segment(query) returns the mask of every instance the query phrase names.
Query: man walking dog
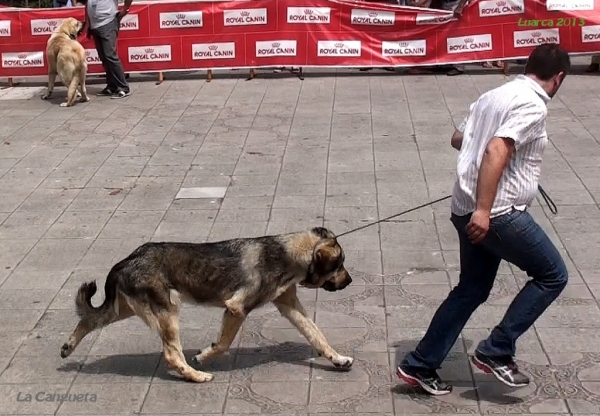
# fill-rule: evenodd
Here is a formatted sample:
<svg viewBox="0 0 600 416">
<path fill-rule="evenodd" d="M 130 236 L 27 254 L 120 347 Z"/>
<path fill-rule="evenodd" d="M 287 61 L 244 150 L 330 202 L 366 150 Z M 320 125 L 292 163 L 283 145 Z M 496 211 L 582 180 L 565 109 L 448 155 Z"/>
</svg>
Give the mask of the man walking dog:
<svg viewBox="0 0 600 416">
<path fill-rule="evenodd" d="M 528 59 L 524 74 L 501 86 L 485 93 L 470 107 L 470 112 L 453 135 L 451 143 L 458 150 L 457 177 L 451 202 L 451 220 L 458 233 L 460 249 L 460 280 L 436 312 L 426 333 L 414 351 L 407 354 L 397 369 L 398 376 L 411 385 L 419 385 L 430 394 L 441 395 L 451 393 L 452 387 L 441 380 L 437 371 L 474 311 L 487 300 L 493 285 L 501 260 L 508 261 L 526 272 L 531 278 L 513 300 L 500 323 L 494 328 L 488 338 L 480 342 L 471 360 L 476 367 L 495 376 L 501 382 L 514 388 L 529 385 L 529 378 L 520 372 L 514 360 L 517 339 L 529 329 L 567 285 L 568 273 L 561 255 L 548 237 L 526 210 L 536 197 L 543 151 L 549 141 L 546 132 L 547 103 L 557 92 L 570 68 L 570 59 L 566 51 L 558 44 L 542 44 L 533 50 Z"/>
<path fill-rule="evenodd" d="M 119 11 L 118 4 L 118 0 L 83 0 L 86 7 L 86 22 L 84 30 L 87 30 L 87 37 L 93 37 L 98 54 L 106 73 L 107 85 L 98 95 L 101 96 L 110 96 L 113 98 L 124 98 L 130 95 L 130 88 L 125 76 L 123 66 L 118 54 L 117 45 L 117 41 L 120 24 L 121 19 L 128 13 L 132 0 L 125 0 L 123 6 Z"/>
</svg>

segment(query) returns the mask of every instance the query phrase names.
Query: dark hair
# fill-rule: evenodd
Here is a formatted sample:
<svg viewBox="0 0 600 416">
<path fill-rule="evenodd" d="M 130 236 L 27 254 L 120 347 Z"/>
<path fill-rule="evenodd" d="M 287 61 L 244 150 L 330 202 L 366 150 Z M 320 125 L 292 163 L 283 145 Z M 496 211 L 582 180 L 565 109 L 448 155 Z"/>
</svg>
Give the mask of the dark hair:
<svg viewBox="0 0 600 416">
<path fill-rule="evenodd" d="M 530 74 L 534 75 L 539 79 L 546 82 L 556 75 L 561 72 L 568 73 L 571 65 L 570 58 L 567 51 L 558 44 L 556 43 L 545 43 L 536 47 L 530 54 L 525 67 L 525 74 Z"/>
</svg>

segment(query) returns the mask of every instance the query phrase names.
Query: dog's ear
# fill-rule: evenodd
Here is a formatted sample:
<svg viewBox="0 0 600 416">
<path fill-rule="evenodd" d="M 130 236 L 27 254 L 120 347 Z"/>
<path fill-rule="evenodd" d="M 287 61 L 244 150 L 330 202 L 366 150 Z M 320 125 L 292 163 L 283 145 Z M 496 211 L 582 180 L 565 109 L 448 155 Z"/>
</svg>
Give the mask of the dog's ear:
<svg viewBox="0 0 600 416">
<path fill-rule="evenodd" d="M 314 253 L 313 260 L 316 274 L 324 275 L 333 271 L 340 265 L 341 249 L 334 239 L 329 238 L 316 245 Z"/>
<path fill-rule="evenodd" d="M 323 227 L 315 227 L 311 229 L 311 232 L 320 237 L 321 238 L 335 238 L 335 235 L 329 230 Z"/>
</svg>

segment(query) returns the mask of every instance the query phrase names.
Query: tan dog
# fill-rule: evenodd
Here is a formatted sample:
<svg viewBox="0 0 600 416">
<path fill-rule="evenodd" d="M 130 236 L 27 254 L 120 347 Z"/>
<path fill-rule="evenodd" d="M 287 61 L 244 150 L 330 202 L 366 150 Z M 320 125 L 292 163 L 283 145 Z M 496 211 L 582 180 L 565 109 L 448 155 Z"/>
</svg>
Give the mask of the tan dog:
<svg viewBox="0 0 600 416">
<path fill-rule="evenodd" d="M 345 255 L 334 234 L 328 229 L 318 227 L 302 232 L 197 244 L 172 242 L 158 243 L 146 243 L 111 268 L 104 286 L 105 299 L 101 306 L 93 306 L 91 300 L 97 290 L 95 281 L 82 284 L 77 293 L 75 304 L 80 320 L 67 342 L 61 347 L 60 356 L 67 358 L 88 333 L 137 315 L 151 328 L 157 330 L 162 340 L 165 359 L 170 367 L 176 369 L 184 379 L 197 382 L 206 382 L 213 379 L 213 375 L 193 368 L 186 362 L 180 342 L 179 315 L 182 302 L 224 308 L 220 337 L 216 342 L 198 352 L 194 359 L 197 364 L 225 353 L 230 347 L 247 316 L 252 310 L 272 302 L 283 316 L 287 318 L 320 354 L 328 359 L 334 366 L 349 369 L 353 363 L 353 358 L 341 355 L 333 348 L 299 301 L 296 291 L 298 285 L 315 289 L 322 288 L 330 292 L 342 290 L 353 281 L 344 266 Z"/>
<path fill-rule="evenodd" d="M 77 96 L 81 96 L 81 101 L 86 102 L 90 100 L 86 91 L 85 82 L 87 71 L 87 65 L 85 53 L 85 49 L 77 40 L 77 36 L 83 25 L 81 22 L 74 18 L 69 17 L 63 20 L 48 40 L 47 45 L 46 52 L 49 70 L 48 74 L 49 78 L 47 91 L 42 97 L 42 99 L 49 99 L 53 93 L 56 76 L 59 75 L 65 85 L 68 89 L 67 101 L 60 104 L 61 107 L 68 107 L 73 106 Z M 76 90 L 80 87 L 80 93 Z"/>
</svg>

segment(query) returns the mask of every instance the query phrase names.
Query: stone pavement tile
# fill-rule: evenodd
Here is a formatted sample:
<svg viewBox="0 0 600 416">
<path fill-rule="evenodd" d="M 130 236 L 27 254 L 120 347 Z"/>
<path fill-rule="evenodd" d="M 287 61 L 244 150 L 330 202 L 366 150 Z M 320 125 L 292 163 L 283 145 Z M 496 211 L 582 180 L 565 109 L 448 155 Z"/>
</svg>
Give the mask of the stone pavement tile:
<svg viewBox="0 0 600 416">
<path fill-rule="evenodd" d="M 30 330 L 34 328 L 44 311 L 40 309 L 8 309 L 2 311 L 3 317 L 2 321 L 0 323 L 0 332 L 19 330 Z"/>
<path fill-rule="evenodd" d="M 160 354 L 162 344 L 158 335 L 155 331 L 152 331 L 141 322 L 136 326 L 136 320 L 130 319 L 121 323 L 121 326 L 112 325 L 103 329 L 89 352 L 89 356 L 108 356 L 106 359 L 108 367 L 108 362 L 117 363 L 127 359 L 127 357 L 136 356 Z M 118 366 L 110 364 L 111 371 L 119 371 Z M 86 339 L 83 341 L 89 343 L 91 340 Z"/>
<path fill-rule="evenodd" d="M 351 355 L 354 359 L 353 365 L 349 370 L 336 368 L 327 360 L 321 357 L 312 361 L 313 368 L 311 378 L 313 382 L 327 381 L 332 382 L 368 382 L 380 384 L 386 384 L 390 382 L 391 377 L 389 352 L 355 352 Z M 370 409 L 364 409 L 366 412 Z"/>
<path fill-rule="evenodd" d="M 36 289 L 30 290 L 0 289 L 0 309 L 38 309 L 45 310 L 49 305 L 55 295 L 55 291 L 51 290 L 40 290 Z"/>
<path fill-rule="evenodd" d="M 151 380 L 158 366 L 161 356 L 158 352 L 154 354 L 124 355 L 113 354 L 104 356 L 98 355 L 88 356 L 84 362 L 80 362 L 79 371 L 76 371 L 75 384 L 101 384 L 124 383 L 149 383 Z M 73 364 L 70 360 L 69 364 Z"/>
<path fill-rule="evenodd" d="M 92 244 L 92 240 L 78 239 L 41 239 L 36 246 L 32 248 L 20 265 L 18 269 L 23 271 L 34 270 L 40 271 L 43 270 L 50 270 L 55 271 L 72 270 L 79 262 L 88 250 Z"/>
<path fill-rule="evenodd" d="M 252 222 L 236 222 L 232 223 L 228 222 L 215 222 L 212 227 L 207 241 L 213 242 L 236 238 L 240 238 L 257 237 L 265 235 L 267 228 L 267 222 L 259 221 L 254 221 Z"/>
<path fill-rule="evenodd" d="M 61 215 L 61 211 L 49 211 L 34 212 L 17 209 L 0 225 L 0 239 L 16 240 L 37 239 L 41 238 L 57 219 Z"/>
<path fill-rule="evenodd" d="M 396 410 L 396 414 L 403 414 L 407 415 L 420 414 L 479 414 L 479 408 L 476 394 L 471 382 L 463 382 L 461 383 L 453 383 L 453 392 L 447 395 L 435 397 L 424 393 L 419 389 L 401 383 L 393 387 L 393 396 L 394 408 L 401 411 Z"/>
<path fill-rule="evenodd" d="M 181 186 L 181 182 L 174 181 L 169 178 L 148 178 L 144 177 L 138 179 L 133 188 L 126 196 L 119 208 L 123 210 L 138 210 L 142 211 L 157 210 L 164 210 L 168 209 L 174 198 Z"/>
<path fill-rule="evenodd" d="M 57 353 L 53 356 L 31 357 L 33 356 L 18 356 L 14 357 L 9 366 L 4 370 L 0 376 L 0 384 L 18 384 L 47 382 L 52 383 L 71 383 L 75 378 L 76 373 L 62 371 L 61 365 L 63 362 L 56 349 Z M 72 366 L 75 361 L 83 359 L 75 357 L 69 361 Z"/>
<path fill-rule="evenodd" d="M 100 233 L 109 219 L 113 214 L 113 210 L 79 211 L 73 211 L 65 211 L 50 228 L 45 235 L 46 238 L 58 238 L 62 239 L 69 238 L 84 238 L 89 239 L 96 238 Z"/>
<path fill-rule="evenodd" d="M 446 266 L 441 251 L 437 250 L 427 250 L 405 249 L 391 246 L 383 249 L 383 270 L 384 276 L 401 273 L 405 273 L 409 271 L 426 271 L 430 272 L 439 271 L 446 271 Z"/>
<path fill-rule="evenodd" d="M 66 394 L 69 390 L 69 383 L 40 382 L 29 384 L 4 384 L 0 385 L 0 404 L 4 412 L 11 415 L 31 415 L 35 414 L 44 415 L 53 415 L 58 409 L 61 403 L 59 397 L 53 396 Z"/>
<path fill-rule="evenodd" d="M 14 328 L 8 328 L 6 331 L 0 332 L 0 347 L 3 352 L 2 356 L 0 356 L 0 374 L 4 371 L 12 359 L 15 354 L 18 350 L 22 342 L 27 338 L 28 332 L 22 331 L 15 331 Z"/>
<path fill-rule="evenodd" d="M 243 207 L 228 209 L 224 209 L 221 207 L 215 219 L 215 223 L 239 224 L 247 222 L 266 222 L 269 220 L 270 208 L 249 208 Z"/>
<path fill-rule="evenodd" d="M 81 260 L 77 267 L 83 269 L 100 269 L 107 273 L 115 263 L 125 258 L 139 246 L 149 240 L 146 238 L 129 238 L 123 235 L 123 238 L 108 238 L 95 240 Z"/>
<path fill-rule="evenodd" d="M 411 222 L 403 223 L 384 223 L 380 224 L 381 234 L 381 243 L 383 251 L 390 250 L 438 250 L 440 246 L 437 236 L 436 229 L 433 223 Z"/>
<path fill-rule="evenodd" d="M 228 196 L 222 200 L 220 207 L 224 210 L 243 209 L 270 209 L 273 205 L 273 197 L 269 196 L 261 197 L 234 197 Z M 303 207 L 308 204 L 304 204 L 302 205 L 298 205 L 298 207 Z"/>
<path fill-rule="evenodd" d="M 315 226 L 320 225 L 323 221 L 323 210 L 320 206 L 315 207 L 307 206 L 308 207 L 288 208 L 272 208 L 270 211 L 270 215 L 269 220 L 275 222 L 303 222 L 306 224 L 305 229 L 311 228 Z M 221 209 L 220 214 L 224 211 Z"/>
<path fill-rule="evenodd" d="M 97 239 L 143 239 L 148 240 L 151 238 L 164 215 L 164 210 L 119 210 L 114 213 L 101 232 Z M 168 208 L 168 205 L 163 208 Z"/>
<path fill-rule="evenodd" d="M 45 329 L 35 329 L 29 332 L 16 353 L 15 357 L 53 357 L 58 356 L 60 348 L 68 339 L 75 325 L 69 328 L 65 328 L 57 330 Z M 96 331 L 87 335 L 84 340 L 71 355 L 70 358 L 61 362 L 56 365 L 61 367 L 61 371 L 67 373 L 71 372 L 76 373 L 101 331 Z M 75 316 L 75 311 L 73 310 L 71 315 Z"/>
<path fill-rule="evenodd" d="M 384 277 L 381 272 L 381 252 L 377 250 L 349 250 L 345 248 L 344 250 L 346 258 L 344 265 L 349 272 L 353 280 L 352 284 L 353 286 L 366 284 L 367 285 L 375 284 L 376 285 L 383 284 L 383 279 Z"/>
<path fill-rule="evenodd" d="M 310 387 L 310 399 L 308 407 L 310 412 L 314 413 L 329 412 L 341 412 L 345 411 L 349 413 L 369 412 L 378 413 L 376 414 L 393 412 L 393 395 L 389 382 L 377 379 L 366 381 L 349 381 L 345 382 L 329 381 L 312 381 Z"/>
<path fill-rule="evenodd" d="M 537 332 L 544 347 L 544 349 L 548 354 L 555 353 L 566 353 L 586 351 L 589 352 L 598 352 L 600 349 L 600 330 L 596 328 L 581 328 L 573 327 L 571 328 L 538 328 Z"/>
<path fill-rule="evenodd" d="M 154 414 L 181 413 L 187 414 L 193 412 L 198 412 L 199 414 L 212 413 L 220 413 L 223 409 L 228 390 L 228 385 L 224 383 L 205 383 L 201 385 L 194 383 L 183 383 L 175 384 L 168 383 L 152 384 L 143 403 L 141 414 L 154 413 Z"/>
<path fill-rule="evenodd" d="M 231 382 L 234 383 L 303 382 L 307 382 L 310 380 L 311 368 L 311 361 L 314 364 L 309 348 L 301 349 L 298 348 L 293 350 L 271 349 L 270 353 L 260 352 L 249 354 L 246 353 L 238 354 L 234 358 L 235 363 L 231 363 L 229 371 Z M 230 361 L 229 359 L 222 364 L 225 365 Z"/>
<path fill-rule="evenodd" d="M 128 189 L 118 188 L 102 188 L 86 187 L 77 196 L 65 211 L 76 211 L 109 210 L 114 211 L 121 203 L 129 191 Z"/>
<path fill-rule="evenodd" d="M 551 368 L 565 397 L 570 410 L 574 414 L 591 414 L 596 413 L 600 405 L 600 378 L 598 369 L 600 365 L 600 355 L 596 353 L 574 353 L 550 353 L 549 357 L 552 364 Z"/>
<path fill-rule="evenodd" d="M 29 290 L 43 290 L 55 294 L 68 278 L 70 274 L 68 270 L 51 270 L 43 268 L 37 269 L 29 269 L 19 266 L 8 278 L 5 282 L 2 287 L 3 290 L 14 290 L 18 289 Z"/>
<path fill-rule="evenodd" d="M 149 383 L 140 383 L 88 384 L 75 382 L 71 387 L 69 391 L 69 395 L 82 398 L 81 401 L 72 400 L 63 402 L 58 410 L 57 415 L 74 415 L 83 414 L 100 415 L 123 414 L 134 414 L 141 410 L 145 398 L 148 393 Z M 82 399 L 87 396 L 87 400 Z"/>
<path fill-rule="evenodd" d="M 276 382 L 254 382 L 248 381 L 244 383 L 232 383 L 228 390 L 224 410 L 224 414 L 295 414 L 302 415 L 307 413 L 307 406 L 309 390 L 309 385 L 308 381 Z"/>
<path fill-rule="evenodd" d="M 63 211 L 75 198 L 79 193 L 81 189 L 58 189 L 38 188 L 31 193 L 23 202 L 19 209 L 23 211 L 35 212 L 44 211 Z"/>
</svg>

